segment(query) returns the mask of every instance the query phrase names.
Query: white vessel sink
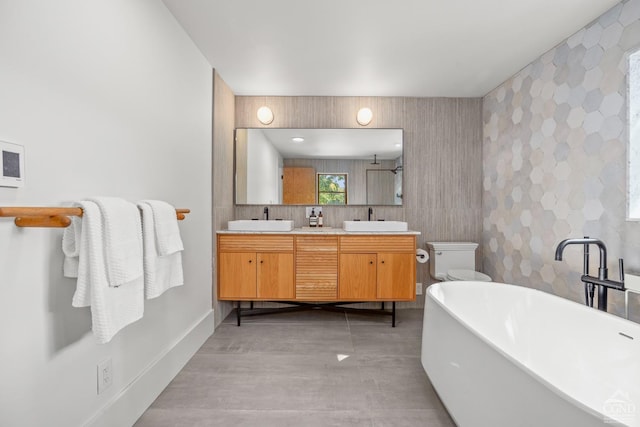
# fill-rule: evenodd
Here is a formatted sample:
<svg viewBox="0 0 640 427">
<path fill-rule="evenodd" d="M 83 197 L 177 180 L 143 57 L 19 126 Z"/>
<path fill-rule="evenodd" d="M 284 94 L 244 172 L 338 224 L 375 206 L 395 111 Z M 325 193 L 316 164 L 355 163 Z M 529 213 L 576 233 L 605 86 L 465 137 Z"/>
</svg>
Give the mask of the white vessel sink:
<svg viewBox="0 0 640 427">
<path fill-rule="evenodd" d="M 270 231 L 274 232 L 278 231 L 287 232 L 293 230 L 294 226 L 294 221 L 290 220 L 235 220 L 228 222 L 228 230 L 233 231 Z"/>
<path fill-rule="evenodd" d="M 343 221 L 343 229 L 346 231 L 369 232 L 399 232 L 408 231 L 408 226 L 407 222 L 395 221 Z"/>
</svg>

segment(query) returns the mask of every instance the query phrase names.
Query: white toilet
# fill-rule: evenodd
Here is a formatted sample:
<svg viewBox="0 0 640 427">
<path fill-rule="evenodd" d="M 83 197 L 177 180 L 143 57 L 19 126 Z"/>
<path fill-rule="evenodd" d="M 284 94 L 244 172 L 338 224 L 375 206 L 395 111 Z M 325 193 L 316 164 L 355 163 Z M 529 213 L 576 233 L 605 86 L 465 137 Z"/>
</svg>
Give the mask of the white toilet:
<svg viewBox="0 0 640 427">
<path fill-rule="evenodd" d="M 475 251 L 479 244 L 468 242 L 427 242 L 429 252 L 430 266 L 430 274 L 432 278 L 442 281 L 479 281 L 488 282 L 492 281 L 491 277 L 485 274 L 475 271 Z"/>
</svg>

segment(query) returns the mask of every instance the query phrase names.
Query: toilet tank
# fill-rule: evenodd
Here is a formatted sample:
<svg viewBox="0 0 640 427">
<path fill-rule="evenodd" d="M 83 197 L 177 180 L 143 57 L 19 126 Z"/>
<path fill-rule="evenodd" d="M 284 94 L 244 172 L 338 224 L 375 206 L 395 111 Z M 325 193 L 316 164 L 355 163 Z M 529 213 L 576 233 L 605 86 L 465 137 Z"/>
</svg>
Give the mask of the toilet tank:
<svg viewBox="0 0 640 427">
<path fill-rule="evenodd" d="M 478 243 L 466 242 L 428 242 L 427 245 L 429 253 L 430 273 L 431 277 L 435 279 L 442 280 L 446 275 L 448 270 L 455 269 L 475 270 L 475 251 L 478 246 Z"/>
</svg>

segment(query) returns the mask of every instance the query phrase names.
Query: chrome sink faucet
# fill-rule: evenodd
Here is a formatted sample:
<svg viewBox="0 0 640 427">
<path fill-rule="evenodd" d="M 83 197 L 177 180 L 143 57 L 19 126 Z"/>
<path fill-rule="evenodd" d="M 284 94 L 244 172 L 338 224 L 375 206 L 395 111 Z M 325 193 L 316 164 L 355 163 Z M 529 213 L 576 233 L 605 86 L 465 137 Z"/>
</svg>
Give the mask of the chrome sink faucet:
<svg viewBox="0 0 640 427">
<path fill-rule="evenodd" d="M 598 310 L 607 311 L 607 292 L 609 288 L 617 290 L 624 291 L 624 270 L 623 259 L 619 259 L 620 281 L 615 281 L 608 279 L 607 256 L 607 250 L 605 245 L 601 240 L 592 238 L 586 236 L 582 238 L 565 239 L 558 244 L 555 254 L 555 260 L 561 261 L 564 249 L 569 245 L 583 245 L 584 254 L 583 257 L 583 274 L 580 279 L 585 285 L 585 302 L 588 306 L 593 307 L 594 287 L 598 286 Z M 598 277 L 589 276 L 589 246 L 593 244 L 598 246 L 600 255 L 599 260 Z"/>
</svg>

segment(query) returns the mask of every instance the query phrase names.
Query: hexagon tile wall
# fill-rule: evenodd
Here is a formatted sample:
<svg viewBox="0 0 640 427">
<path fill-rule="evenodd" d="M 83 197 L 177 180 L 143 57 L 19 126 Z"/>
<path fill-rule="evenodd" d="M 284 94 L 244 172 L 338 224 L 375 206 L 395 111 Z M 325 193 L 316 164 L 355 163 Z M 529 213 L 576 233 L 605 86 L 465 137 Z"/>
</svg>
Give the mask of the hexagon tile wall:
<svg viewBox="0 0 640 427">
<path fill-rule="evenodd" d="M 603 239 L 608 246 L 610 278 L 618 278 L 617 258 L 624 256 L 627 267 L 640 272 L 640 223 L 626 222 L 626 84 L 627 52 L 640 46 L 640 0 L 622 2 L 529 65 L 483 98 L 484 131 L 483 136 L 483 268 L 495 280 L 536 288 L 584 303 L 584 290 L 579 278 L 582 270 L 582 249 L 577 246 L 567 248 L 564 262 L 553 261 L 556 244 L 566 238 L 586 235 Z M 620 292 L 610 291 L 609 311 L 619 314 L 623 312 L 623 298 Z M 595 274 L 598 260 L 594 247 L 591 263 Z"/>
</svg>

